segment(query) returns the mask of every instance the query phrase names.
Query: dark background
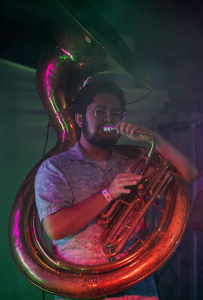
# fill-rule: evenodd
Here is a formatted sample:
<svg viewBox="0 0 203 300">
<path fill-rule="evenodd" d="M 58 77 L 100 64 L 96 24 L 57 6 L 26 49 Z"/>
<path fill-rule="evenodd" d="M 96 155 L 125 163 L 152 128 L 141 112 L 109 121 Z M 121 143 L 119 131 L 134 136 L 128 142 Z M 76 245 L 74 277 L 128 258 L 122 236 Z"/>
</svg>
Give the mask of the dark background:
<svg viewBox="0 0 203 300">
<path fill-rule="evenodd" d="M 199 0 L 157 0 L 153 1 L 145 0 L 105 0 L 103 1 L 93 0 L 88 1 L 100 12 L 119 34 L 124 35 L 131 38 L 134 44 L 134 51 L 138 60 L 142 62 L 155 88 L 166 90 L 173 107 L 179 110 L 190 110 L 197 106 L 197 109 L 202 111 L 202 103 L 201 99 L 203 91 L 203 1 Z M 31 67 L 36 68 L 39 57 L 46 42 L 53 34 L 56 23 L 56 2 L 45 0 L 40 1 L 28 0 L 13 0 L 7 1 L 3 0 L 1 5 L 2 33 L 1 43 L 2 43 L 0 56 L 9 60 Z M 80 7 L 83 1 L 75 1 Z"/>
</svg>

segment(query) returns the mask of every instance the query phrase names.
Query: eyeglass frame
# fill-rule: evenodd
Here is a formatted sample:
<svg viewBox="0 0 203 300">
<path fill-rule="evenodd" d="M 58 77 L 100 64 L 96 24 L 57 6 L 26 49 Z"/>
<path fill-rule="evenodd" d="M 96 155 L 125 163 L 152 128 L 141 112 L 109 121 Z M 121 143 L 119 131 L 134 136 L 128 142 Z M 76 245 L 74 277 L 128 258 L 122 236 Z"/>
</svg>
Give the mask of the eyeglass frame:
<svg viewBox="0 0 203 300">
<path fill-rule="evenodd" d="M 127 113 L 118 109 L 113 109 L 109 110 L 107 107 L 103 106 L 100 105 L 100 106 L 90 108 L 85 111 L 92 110 L 94 110 L 94 114 L 97 119 L 103 120 L 105 119 L 100 119 L 97 115 L 97 110 L 98 108 L 102 108 L 106 110 L 106 113 L 108 113 L 107 117 L 108 116 L 111 114 L 112 117 L 116 117 L 112 115 L 112 111 L 116 111 L 122 113 L 121 117 L 122 117 L 121 123 L 123 120 L 124 122 L 125 116 L 126 118 Z"/>
</svg>

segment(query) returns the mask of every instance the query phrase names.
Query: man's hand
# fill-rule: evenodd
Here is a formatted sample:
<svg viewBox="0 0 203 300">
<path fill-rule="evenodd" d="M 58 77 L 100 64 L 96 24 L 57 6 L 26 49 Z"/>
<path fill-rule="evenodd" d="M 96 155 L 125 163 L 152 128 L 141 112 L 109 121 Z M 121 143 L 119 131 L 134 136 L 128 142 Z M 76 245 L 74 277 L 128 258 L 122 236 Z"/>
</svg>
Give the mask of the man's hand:
<svg viewBox="0 0 203 300">
<path fill-rule="evenodd" d="M 143 141 L 144 140 L 150 143 L 152 142 L 152 137 L 151 139 L 150 135 L 145 135 L 136 133 L 136 131 L 146 131 L 150 133 L 155 137 L 156 143 L 156 150 L 162 154 L 165 159 L 170 159 L 172 163 L 176 168 L 180 174 L 182 174 L 186 181 L 189 182 L 195 178 L 198 174 L 198 171 L 192 160 L 174 145 L 173 145 L 159 134 L 150 130 L 147 129 L 143 126 L 138 125 L 136 124 L 125 122 L 119 122 L 116 124 L 116 128 L 117 132 L 123 135 L 128 137 L 133 140 L 139 141 Z"/>
<path fill-rule="evenodd" d="M 112 182 L 106 189 L 112 198 L 114 200 L 118 198 L 123 193 L 128 194 L 132 191 L 129 189 L 124 188 L 127 186 L 131 186 L 135 185 L 141 180 L 143 176 L 141 175 L 136 174 L 132 173 L 130 168 L 128 168 L 126 172 L 118 174 Z"/>
<path fill-rule="evenodd" d="M 116 128 L 117 132 L 128 137 L 133 140 L 139 141 L 143 141 L 144 140 L 150 142 L 151 140 L 151 138 L 147 135 L 145 136 L 141 134 L 135 132 L 140 131 L 146 131 L 151 132 L 143 126 L 131 123 L 125 122 L 119 122 L 116 124 Z"/>
</svg>

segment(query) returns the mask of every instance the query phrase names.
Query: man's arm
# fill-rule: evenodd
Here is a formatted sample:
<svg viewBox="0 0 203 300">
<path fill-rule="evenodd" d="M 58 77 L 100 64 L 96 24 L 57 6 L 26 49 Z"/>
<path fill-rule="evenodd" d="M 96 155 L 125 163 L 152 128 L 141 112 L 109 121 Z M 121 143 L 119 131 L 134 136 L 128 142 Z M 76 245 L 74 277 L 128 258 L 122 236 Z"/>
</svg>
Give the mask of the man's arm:
<svg viewBox="0 0 203 300">
<path fill-rule="evenodd" d="M 155 132 L 155 137 L 157 141 L 157 145 L 156 149 L 162 154 L 164 158 L 169 159 L 170 159 L 172 164 L 176 167 L 178 171 L 185 179 L 188 182 L 192 181 L 193 179 L 197 177 L 198 173 L 198 171 L 195 165 L 190 158 L 186 156 L 183 152 L 177 149 L 177 148 L 162 137 L 156 133 Z"/>
<path fill-rule="evenodd" d="M 84 228 L 90 223 L 107 207 L 109 203 L 100 191 L 99 193 L 96 194 L 71 207 L 64 208 L 56 212 L 45 217 L 43 221 L 43 226 L 47 234 L 52 240 L 56 240 L 64 238 L 72 235 L 80 231 Z M 130 172 L 129 168 L 126 173 L 118 174 L 112 182 L 106 189 L 110 195 L 113 200 L 117 199 L 122 193 L 130 194 L 130 189 L 126 189 L 125 186 L 129 186 L 136 185 L 138 181 L 142 178 L 142 176 Z"/>
<path fill-rule="evenodd" d="M 102 194 L 103 193 L 99 193 L 91 197 L 90 197 L 79 203 L 70 207 L 64 208 L 60 210 L 55 213 L 49 215 L 43 219 L 43 226 L 47 234 L 52 240 L 56 240 L 64 238 L 72 235 L 80 231 L 84 228 L 91 222 L 105 209 L 108 204 L 107 200 L 105 198 Z"/>
<path fill-rule="evenodd" d="M 186 181 L 189 182 L 193 180 L 198 174 L 197 168 L 196 167 L 190 158 L 189 158 L 178 149 L 161 136 L 157 133 L 154 132 L 147 129 L 142 126 L 130 123 L 124 122 L 119 122 L 116 126 L 117 132 L 130 138 L 130 139 L 137 140 L 143 140 L 143 138 L 137 135 L 136 132 L 138 130 L 148 131 L 154 135 L 156 140 L 156 147 L 157 151 L 161 153 L 165 159 L 170 159 L 172 163 L 177 169 L 180 174 L 182 174 Z"/>
</svg>

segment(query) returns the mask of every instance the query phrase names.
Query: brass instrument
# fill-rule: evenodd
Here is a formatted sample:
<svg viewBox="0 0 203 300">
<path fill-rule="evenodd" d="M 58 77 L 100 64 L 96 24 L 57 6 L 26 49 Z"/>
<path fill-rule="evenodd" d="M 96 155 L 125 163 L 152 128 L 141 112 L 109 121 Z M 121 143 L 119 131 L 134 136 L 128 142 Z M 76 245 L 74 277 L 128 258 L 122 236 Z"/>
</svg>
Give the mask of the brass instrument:
<svg viewBox="0 0 203 300">
<path fill-rule="evenodd" d="M 120 64 L 132 75 L 137 77 L 140 71 L 131 52 L 108 24 L 102 20 L 100 24 L 108 31 L 110 43 L 102 33 L 101 28 L 97 28 L 98 34 L 97 41 L 93 36 L 91 25 L 87 30 L 77 21 L 76 14 L 79 9 L 74 7 L 73 1 L 60 1 L 59 6 L 59 12 L 60 16 L 55 36 L 43 53 L 37 69 L 37 83 L 40 97 L 51 122 L 57 134 L 57 142 L 55 147 L 37 164 L 26 178 L 20 188 L 12 207 L 9 224 L 9 239 L 12 256 L 17 266 L 24 276 L 36 286 L 48 292 L 66 297 L 79 298 L 97 298 L 127 289 L 151 274 L 161 266 L 176 248 L 182 236 L 187 222 L 189 209 L 188 193 L 185 181 L 169 162 L 164 160 L 162 156 L 154 151 L 150 151 L 136 147 L 117 147 L 119 151 L 135 158 L 135 169 L 141 162 L 144 167 L 143 172 L 147 171 L 151 166 L 155 169 L 153 176 L 135 191 L 136 195 L 132 193 L 132 199 L 125 199 L 115 202 L 115 210 L 111 207 L 109 212 L 106 212 L 102 215 L 104 226 L 110 226 L 110 230 L 105 231 L 103 251 L 104 255 L 116 255 L 117 251 L 114 246 L 118 244 L 121 250 L 120 240 L 112 240 L 112 233 L 116 225 L 114 220 L 124 218 L 120 213 L 121 209 L 116 209 L 121 205 L 127 208 L 139 202 L 140 210 L 133 219 L 134 223 L 132 231 L 134 231 L 156 198 L 164 194 L 165 202 L 160 219 L 154 230 L 145 240 L 141 240 L 137 237 L 138 241 L 133 249 L 123 257 L 102 265 L 80 265 L 60 260 L 47 245 L 43 237 L 41 227 L 35 205 L 34 186 L 35 175 L 42 161 L 73 146 L 77 138 L 72 112 L 72 105 L 74 97 L 90 77 L 109 68 L 107 52 L 113 55 Z M 116 40 L 116 44 L 112 41 Z"/>
</svg>

